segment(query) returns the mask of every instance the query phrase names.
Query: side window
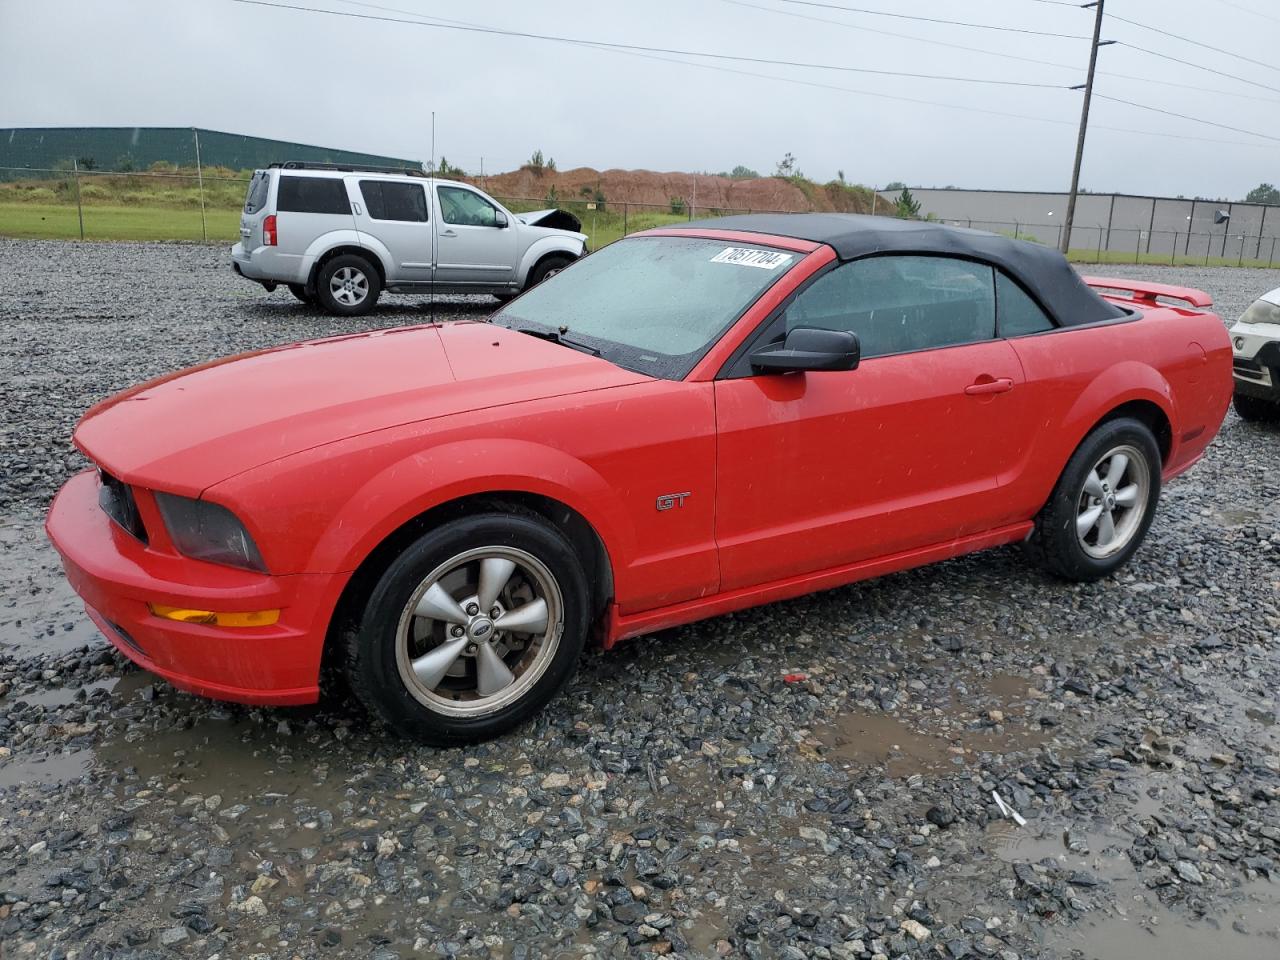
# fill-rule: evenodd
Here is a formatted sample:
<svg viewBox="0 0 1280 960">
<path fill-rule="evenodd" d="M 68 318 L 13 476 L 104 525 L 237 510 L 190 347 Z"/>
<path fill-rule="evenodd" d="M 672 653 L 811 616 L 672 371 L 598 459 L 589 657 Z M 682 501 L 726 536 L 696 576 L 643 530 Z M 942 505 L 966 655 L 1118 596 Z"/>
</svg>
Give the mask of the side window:
<svg viewBox="0 0 1280 960">
<path fill-rule="evenodd" d="M 1002 272 L 996 271 L 996 292 L 999 336 L 1012 337 L 1052 330 L 1056 326 L 1034 300 L 1015 282 Z"/>
<path fill-rule="evenodd" d="M 455 187 L 439 186 L 438 191 L 442 219 L 448 223 L 458 225 L 494 227 L 497 222 L 497 209 L 481 196 L 469 190 Z"/>
<path fill-rule="evenodd" d="M 373 219 L 418 222 L 426 222 L 428 217 L 425 193 L 422 184 L 384 181 L 360 180 L 359 187 L 369 216 Z"/>
<path fill-rule="evenodd" d="M 350 214 L 350 206 L 344 182 L 340 179 L 332 178 L 283 176 L 279 179 L 277 202 L 278 211 L 330 214 Z"/>
<path fill-rule="evenodd" d="M 990 340 L 996 335 L 993 268 L 960 259 L 936 256 L 881 256 L 852 261 L 826 273 L 798 295 L 785 312 L 787 329 L 809 326 L 857 333 L 863 358 Z"/>
</svg>

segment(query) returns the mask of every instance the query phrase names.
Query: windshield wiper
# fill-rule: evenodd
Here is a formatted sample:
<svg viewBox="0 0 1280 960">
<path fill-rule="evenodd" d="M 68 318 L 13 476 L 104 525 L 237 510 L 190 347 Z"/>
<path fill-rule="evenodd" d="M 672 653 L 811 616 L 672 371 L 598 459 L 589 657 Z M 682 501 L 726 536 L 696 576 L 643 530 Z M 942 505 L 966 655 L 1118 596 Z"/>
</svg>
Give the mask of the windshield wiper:
<svg viewBox="0 0 1280 960">
<path fill-rule="evenodd" d="M 532 336 L 574 349 L 592 356 L 600 356 L 602 351 L 590 345 L 566 336 L 567 328 L 563 327 L 558 330 L 528 326 L 518 326 L 510 328 L 518 332 Z"/>
</svg>

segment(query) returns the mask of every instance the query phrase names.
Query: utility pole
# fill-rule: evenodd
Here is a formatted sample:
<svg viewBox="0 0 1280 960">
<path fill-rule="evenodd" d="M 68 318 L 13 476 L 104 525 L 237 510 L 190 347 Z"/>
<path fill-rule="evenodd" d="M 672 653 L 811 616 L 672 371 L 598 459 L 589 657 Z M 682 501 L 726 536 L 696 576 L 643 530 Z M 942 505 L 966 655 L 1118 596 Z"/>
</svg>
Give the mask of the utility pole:
<svg viewBox="0 0 1280 960">
<path fill-rule="evenodd" d="M 1084 149 L 1099 46 L 1114 42 L 1100 43 L 1100 37 L 1103 20 L 1104 0 L 1096 0 L 1096 2 L 1084 4 L 1083 8 L 1096 7 L 1096 13 L 1087 78 L 1083 87 L 1084 95 L 1071 185 L 1060 248 L 1063 254 L 1067 253 L 1070 245 Z"/>
</svg>

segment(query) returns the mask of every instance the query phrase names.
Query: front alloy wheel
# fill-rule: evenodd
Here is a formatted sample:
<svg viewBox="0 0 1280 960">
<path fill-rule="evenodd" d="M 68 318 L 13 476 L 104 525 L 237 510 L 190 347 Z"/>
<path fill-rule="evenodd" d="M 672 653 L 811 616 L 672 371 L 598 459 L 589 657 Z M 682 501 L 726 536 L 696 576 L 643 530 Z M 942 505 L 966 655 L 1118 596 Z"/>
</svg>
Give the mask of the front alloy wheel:
<svg viewBox="0 0 1280 960">
<path fill-rule="evenodd" d="M 557 582 L 543 563 L 523 550 L 495 545 L 468 550 L 444 562 L 426 577 L 405 606 L 397 631 L 397 664 L 401 678 L 414 697 L 431 709 L 450 716 L 468 717 L 489 714 L 519 699 L 540 677 L 554 657 L 562 627 L 563 600 Z"/>
<path fill-rule="evenodd" d="M 574 671 L 588 632 L 589 594 L 581 560 L 563 534 L 541 517 L 513 505 L 510 512 L 472 515 L 434 526 L 389 562 L 343 641 L 350 687 L 370 711 L 408 737 L 441 747 L 488 739 L 510 729 L 537 712 L 562 688 Z"/>
</svg>

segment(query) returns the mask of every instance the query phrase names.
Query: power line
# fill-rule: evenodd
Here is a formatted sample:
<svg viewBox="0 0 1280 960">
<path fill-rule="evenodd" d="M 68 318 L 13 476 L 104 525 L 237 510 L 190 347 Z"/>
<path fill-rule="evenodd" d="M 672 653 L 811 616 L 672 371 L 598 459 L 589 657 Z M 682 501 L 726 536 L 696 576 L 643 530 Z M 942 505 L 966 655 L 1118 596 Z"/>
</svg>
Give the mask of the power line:
<svg viewBox="0 0 1280 960">
<path fill-rule="evenodd" d="M 885 70 L 829 64 L 781 60 L 699 51 L 592 40 L 449 22 L 428 23 L 422 20 L 408 20 L 392 17 L 278 3 L 267 0 L 232 0 L 242 4 L 342 17 L 415 25 L 430 28 L 451 30 L 572 44 L 583 44 L 622 51 L 659 53 L 773 66 L 828 70 L 841 72 L 1025 88 L 1066 89 L 1065 85 L 1013 80 L 1006 80 Z"/>
<path fill-rule="evenodd" d="M 1274 136 L 1195 117 L 1099 93 L 1095 93 L 1094 96 L 1103 99 L 1141 109 L 1230 131 L 1263 138 L 1280 143 L 1280 137 Z"/>
<path fill-rule="evenodd" d="M 1280 87 L 1272 86 L 1231 74 L 1191 61 L 1186 60 L 1156 51 L 1119 39 L 1115 44 L 1162 59 L 1188 66 L 1210 73 L 1273 92 L 1280 93 Z"/>
<path fill-rule="evenodd" d="M 763 79 L 892 100 L 1009 118 L 1075 126 L 1068 121 L 898 95 L 838 86 L 793 78 L 758 73 L 693 61 L 672 59 L 654 54 L 672 54 L 737 59 L 726 55 L 710 55 L 574 38 L 547 37 L 460 21 L 446 21 L 442 18 L 355 0 L 338 0 L 345 3 L 389 11 L 423 19 L 404 19 L 270 2 L 266 0 L 232 0 L 238 3 L 302 12 L 445 29 L 458 29 L 472 32 L 551 40 L 567 44 Z M 1133 134 L 1249 146 L 1267 146 L 1236 141 L 1224 141 L 1150 131 L 1134 131 L 1130 127 L 1096 127 Z M 1274 140 L 1278 138 L 1179 114 L 1168 114 L 1178 118 Z M 1125 104 L 1162 113 L 1167 111 L 1116 98 L 1106 98 Z M 1069 89 L 1058 85 L 1045 85 L 1052 89 Z"/>
<path fill-rule="evenodd" d="M 1231 57 L 1238 60 L 1280 72 L 1280 66 L 1250 58 L 1237 53 L 1146 24 L 1110 13 L 1107 18 L 1205 49 Z"/>
<path fill-rule="evenodd" d="M 739 0 L 723 0 L 723 2 L 764 12 L 815 22 L 839 26 L 861 32 L 874 34 L 915 41 L 938 46 L 1039 65 L 1058 67 L 1078 71 L 1078 66 L 1011 54 L 939 40 L 874 28 L 839 20 L 764 6 Z"/>
<path fill-rule="evenodd" d="M 814 0 L 778 0 L 780 2 L 803 6 L 837 10 L 873 16 L 878 16 L 1001 32 L 1051 37 L 1064 39 L 1091 40 L 1089 36 L 1077 34 L 1069 34 L 991 24 L 930 17 L 869 9 L 821 2 Z"/>
<path fill-rule="evenodd" d="M 1261 18 L 1275 22 L 1280 23 L 1280 17 L 1276 17 L 1249 7 L 1242 4 L 1231 2 L 1231 0 L 1218 0 L 1218 2 L 1235 9 Z"/>
<path fill-rule="evenodd" d="M 859 32 L 875 34 L 995 57 L 1079 72 L 1079 65 L 1012 54 L 909 34 L 879 29 L 836 19 L 768 7 L 742 0 L 722 0 L 726 3 L 763 12 L 814 22 L 839 26 Z M 1200 85 L 1180 83 L 1141 76 L 1098 70 L 1099 76 L 1194 90 L 1204 93 L 1280 104 L 1280 100 L 1243 93 L 1214 89 L 1207 89 Z M 1077 4 L 1068 0 L 1031 0 L 1035 2 L 1049 3 L 1079 9 Z"/>
</svg>

